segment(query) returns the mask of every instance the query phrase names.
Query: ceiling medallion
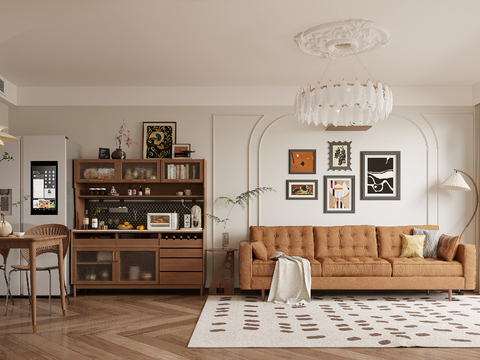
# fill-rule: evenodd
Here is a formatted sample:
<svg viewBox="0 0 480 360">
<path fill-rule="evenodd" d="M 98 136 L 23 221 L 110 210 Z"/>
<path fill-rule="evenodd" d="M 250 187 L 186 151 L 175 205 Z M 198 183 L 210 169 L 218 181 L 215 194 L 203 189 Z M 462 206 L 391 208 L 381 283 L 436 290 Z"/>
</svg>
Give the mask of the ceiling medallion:
<svg viewBox="0 0 480 360">
<path fill-rule="evenodd" d="M 348 83 L 344 80 L 339 84 L 333 84 L 331 79 L 327 86 L 321 84 L 322 79 L 318 82 L 316 88 L 309 85 L 306 89 L 302 88 L 298 90 L 295 100 L 295 115 L 300 122 L 328 125 L 357 126 L 385 119 L 390 115 L 393 107 L 393 95 L 389 86 L 376 81 L 357 56 L 360 53 L 366 52 L 386 46 L 389 41 L 389 32 L 385 27 L 368 20 L 357 19 L 332 22 L 314 27 L 300 33 L 295 37 L 295 41 L 302 51 L 313 56 L 332 59 L 341 56 L 349 56 L 354 55 L 371 76 L 364 84 L 357 79 L 353 82 Z M 324 74 L 328 68 L 329 62 Z"/>
<path fill-rule="evenodd" d="M 385 47 L 389 43 L 390 37 L 388 29 L 381 25 L 369 20 L 355 19 L 351 20 L 347 20 L 331 22 L 313 27 L 295 36 L 295 41 L 302 51 L 310 55 L 325 58 L 335 58 L 341 56 L 351 56 L 353 51 L 358 54 Z"/>
</svg>

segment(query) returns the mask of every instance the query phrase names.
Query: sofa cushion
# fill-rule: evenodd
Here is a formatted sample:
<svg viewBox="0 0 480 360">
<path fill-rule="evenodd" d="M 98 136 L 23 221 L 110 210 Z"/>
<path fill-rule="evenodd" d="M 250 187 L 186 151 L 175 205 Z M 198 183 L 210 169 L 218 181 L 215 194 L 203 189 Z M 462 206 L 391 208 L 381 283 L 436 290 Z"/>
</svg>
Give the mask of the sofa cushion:
<svg viewBox="0 0 480 360">
<path fill-rule="evenodd" d="M 315 258 L 328 257 L 378 257 L 377 250 L 375 227 L 372 225 L 356 225 L 352 226 L 334 226 L 322 227 L 318 226 L 314 227 L 315 251 Z"/>
<path fill-rule="evenodd" d="M 269 276 L 273 276 L 274 271 L 277 260 L 273 260 L 261 261 L 263 260 L 254 259 L 252 266 L 252 276 L 256 277 Z M 322 274 L 321 268 L 321 264 L 317 260 L 312 257 L 306 259 L 309 260 L 311 269 L 311 277 L 320 277 Z"/>
<path fill-rule="evenodd" d="M 463 276 L 463 265 L 458 261 L 452 261 L 448 262 L 432 258 L 422 258 L 418 257 L 412 258 L 406 258 L 390 257 L 386 258 L 392 265 L 392 276 L 436 276 Z M 413 278 L 412 281 L 416 281 Z"/>
<path fill-rule="evenodd" d="M 389 262 L 383 259 L 376 257 L 323 257 L 317 258 L 320 262 L 322 266 L 322 277 L 334 277 L 338 276 L 349 277 L 374 276 L 391 276 L 391 266 Z"/>
<path fill-rule="evenodd" d="M 310 257 L 314 257 L 313 226 L 274 226 L 270 227 L 264 226 L 250 226 L 250 240 L 256 240 L 262 242 L 265 246 L 267 250 L 267 258 L 271 257 L 278 251 L 290 256 L 298 256 L 306 258 Z"/>
<path fill-rule="evenodd" d="M 413 228 L 431 230 L 438 230 L 438 225 L 426 225 L 420 226 L 379 226 L 376 228 L 377 232 L 379 257 L 383 258 L 392 257 L 399 257 L 401 253 L 402 245 L 402 240 L 401 235 L 404 234 L 409 235 L 413 235 Z"/>
<path fill-rule="evenodd" d="M 254 254 L 257 259 L 265 261 L 268 259 L 267 254 L 267 250 L 265 246 L 262 242 L 258 241 L 254 241 L 253 243 L 252 241 L 252 249 Z"/>
<path fill-rule="evenodd" d="M 437 253 L 438 242 L 440 237 L 442 233 L 440 230 L 429 230 L 413 228 L 413 235 L 424 235 L 426 236 L 423 253 L 423 258 L 438 258 Z"/>
<path fill-rule="evenodd" d="M 408 235 L 402 234 L 402 251 L 400 257 L 408 257 L 406 258 L 415 257 L 419 257 L 423 258 L 423 251 L 426 235 Z"/>
<path fill-rule="evenodd" d="M 437 255 L 439 259 L 448 261 L 452 261 L 456 254 L 459 242 L 459 236 L 450 236 L 443 234 L 440 237 L 437 250 Z"/>
</svg>

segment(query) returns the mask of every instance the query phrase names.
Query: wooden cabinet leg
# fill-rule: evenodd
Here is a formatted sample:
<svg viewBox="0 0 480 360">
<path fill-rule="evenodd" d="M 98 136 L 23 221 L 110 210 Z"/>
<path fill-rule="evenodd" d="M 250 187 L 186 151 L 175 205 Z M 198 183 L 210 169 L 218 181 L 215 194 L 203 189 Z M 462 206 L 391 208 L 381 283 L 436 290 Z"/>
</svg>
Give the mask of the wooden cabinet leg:
<svg viewBox="0 0 480 360">
<path fill-rule="evenodd" d="M 448 293 L 449 301 L 452 301 L 452 290 L 450 290 L 452 289 L 448 290 Z"/>
<path fill-rule="evenodd" d="M 265 301 L 265 289 L 262 289 L 261 291 L 261 295 L 262 301 Z"/>
</svg>

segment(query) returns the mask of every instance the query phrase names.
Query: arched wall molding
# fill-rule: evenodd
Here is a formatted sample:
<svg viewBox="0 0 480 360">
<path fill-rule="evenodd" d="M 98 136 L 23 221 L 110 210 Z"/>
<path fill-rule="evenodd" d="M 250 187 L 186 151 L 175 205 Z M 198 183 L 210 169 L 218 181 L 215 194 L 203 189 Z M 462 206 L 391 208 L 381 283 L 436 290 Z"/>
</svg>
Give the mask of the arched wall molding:
<svg viewBox="0 0 480 360">
<path fill-rule="evenodd" d="M 425 197 L 426 201 L 426 218 L 428 224 L 429 214 L 429 189 L 428 184 L 430 180 L 429 175 L 429 148 L 427 136 L 421 127 L 412 119 L 392 112 L 391 117 L 395 117 L 406 121 L 412 124 L 417 129 L 424 139 L 426 164 L 426 185 L 427 193 Z M 260 136 L 258 144 L 257 165 L 257 186 L 261 186 L 261 167 L 262 147 L 265 137 L 274 124 L 283 119 L 290 116 L 294 117 L 294 114 L 286 114 L 271 120 L 269 124 L 265 128 Z M 257 210 L 257 224 L 261 226 L 261 210 L 262 198 L 260 197 L 258 201 Z M 252 135 L 259 128 L 260 120 L 252 131 Z M 437 139 L 435 132 L 432 126 L 428 127 L 434 134 L 434 138 Z M 436 146 L 436 154 L 438 160 L 438 146 Z M 251 209 L 249 207 L 248 211 L 249 213 L 248 217 L 250 218 Z M 438 205 L 437 207 L 437 225 L 438 223 Z M 253 145 L 250 143 L 249 147 Z M 438 172 L 438 165 L 437 167 L 437 174 Z M 262 121 L 265 117 L 261 119 Z"/>
</svg>

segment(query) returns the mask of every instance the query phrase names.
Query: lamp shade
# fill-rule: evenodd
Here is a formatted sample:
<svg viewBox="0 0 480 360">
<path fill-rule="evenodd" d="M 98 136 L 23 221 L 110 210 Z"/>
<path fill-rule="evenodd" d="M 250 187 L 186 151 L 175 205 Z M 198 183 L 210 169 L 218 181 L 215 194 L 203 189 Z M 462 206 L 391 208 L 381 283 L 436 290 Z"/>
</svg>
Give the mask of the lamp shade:
<svg viewBox="0 0 480 360">
<path fill-rule="evenodd" d="M 471 190 L 471 189 L 464 179 L 460 173 L 456 172 L 454 172 L 438 187 L 449 190 L 463 191 L 467 191 Z"/>
<path fill-rule="evenodd" d="M 9 142 L 14 142 L 19 141 L 18 139 L 11 135 L 7 133 L 2 132 L 2 130 L 7 129 L 9 128 L 0 124 L 0 146 L 1 146 L 5 145 L 3 144 Z"/>
</svg>

